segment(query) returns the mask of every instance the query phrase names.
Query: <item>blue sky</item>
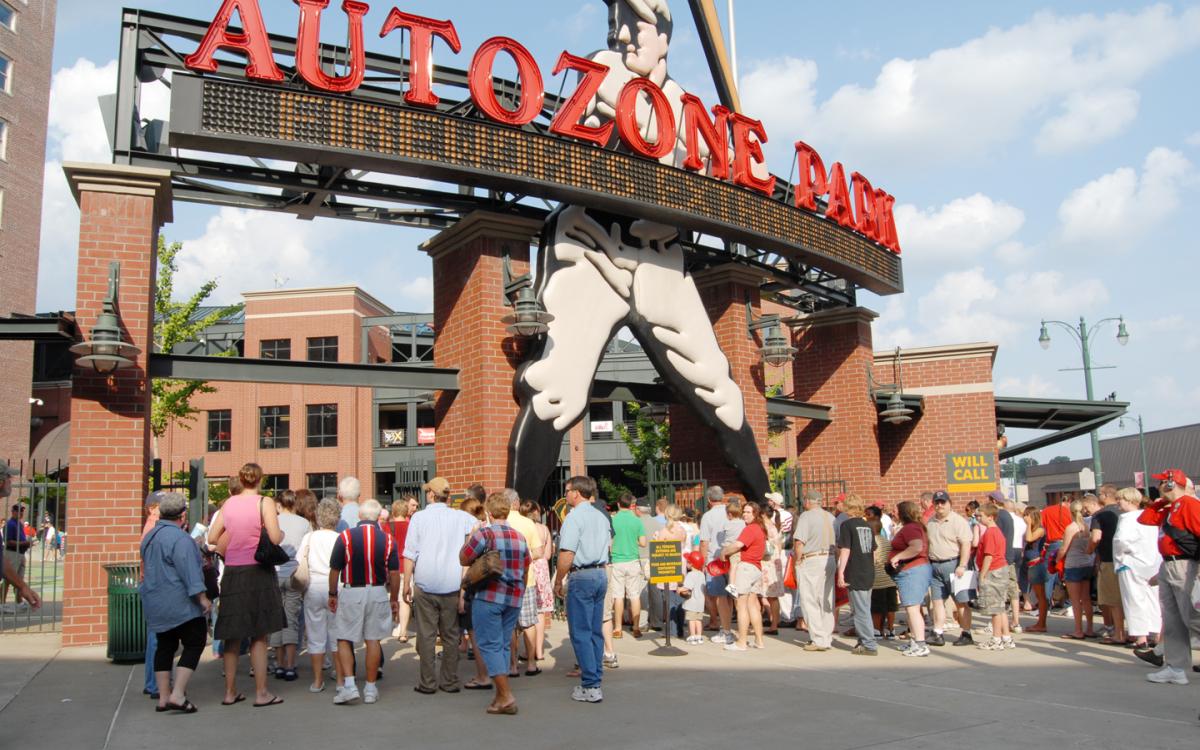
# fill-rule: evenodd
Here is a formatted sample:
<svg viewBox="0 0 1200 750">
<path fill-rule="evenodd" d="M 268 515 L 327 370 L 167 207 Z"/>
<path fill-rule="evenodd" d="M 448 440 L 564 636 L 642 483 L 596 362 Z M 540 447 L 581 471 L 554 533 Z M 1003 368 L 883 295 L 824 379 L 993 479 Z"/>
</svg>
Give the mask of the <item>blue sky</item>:
<svg viewBox="0 0 1200 750">
<path fill-rule="evenodd" d="M 907 286 L 905 294 L 883 299 L 864 293 L 860 302 L 883 314 L 874 331 L 877 349 L 989 340 L 1001 345 L 994 373 L 998 394 L 1083 398 L 1082 374 L 1058 370 L 1079 367 L 1079 351 L 1064 332 L 1052 330 L 1054 345 L 1044 353 L 1036 342 L 1041 317 L 1071 320 L 1125 315 L 1132 338 L 1127 348 L 1116 345 L 1114 326 L 1097 333 L 1095 363 L 1118 368 L 1096 372 L 1097 394 L 1117 393 L 1153 429 L 1200 421 L 1200 388 L 1188 374 L 1200 365 L 1197 317 L 1194 215 L 1200 180 L 1200 108 L 1193 79 L 1200 68 L 1200 5 L 1101 2 L 1007 3 L 792 3 L 738 0 L 736 21 L 741 92 L 746 112 L 765 121 L 771 170 L 787 174 L 792 141 L 802 139 L 896 195 Z M 321 220 L 308 224 L 289 218 L 178 204 L 166 236 L 187 242 L 182 288 L 219 275 L 222 298 L 276 285 L 355 282 L 397 309 L 428 310 L 430 262 L 415 248 L 428 234 Z M 121 3 L 108 0 L 59 0 L 39 309 L 72 308 L 74 212 L 58 164 L 63 160 L 107 160 L 95 97 L 113 87 Z M 510 35 L 530 47 L 547 75 L 561 49 L 584 55 L 605 43 L 603 0 L 510 3 L 413 1 L 399 4 L 408 12 L 455 19 L 465 52 L 449 63 L 464 68 L 477 44 L 494 34 Z M 673 0 L 676 24 L 669 70 L 682 85 L 712 103 L 715 97 L 685 1 Z M 128 1 L 131 6 L 209 20 L 220 2 Z M 261 0 L 270 31 L 295 35 L 296 9 L 291 0 Z M 1034 454 L 1043 460 L 1055 454 L 1087 455 L 1086 440 Z M 373 3 L 366 27 L 377 30 L 392 3 Z M 336 40 L 344 16 L 333 11 L 327 37 Z M 387 43 L 368 33 L 368 48 L 387 52 Z"/>
</svg>

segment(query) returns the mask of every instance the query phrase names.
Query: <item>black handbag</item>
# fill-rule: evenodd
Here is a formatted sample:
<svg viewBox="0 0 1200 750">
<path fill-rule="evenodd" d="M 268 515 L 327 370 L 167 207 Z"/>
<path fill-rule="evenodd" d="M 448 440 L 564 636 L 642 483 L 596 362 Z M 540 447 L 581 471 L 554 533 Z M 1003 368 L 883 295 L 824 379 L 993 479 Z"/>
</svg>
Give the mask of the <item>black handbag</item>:
<svg viewBox="0 0 1200 750">
<path fill-rule="evenodd" d="M 254 559 L 262 566 L 270 568 L 287 563 L 291 559 L 287 552 L 279 545 L 272 542 L 265 527 L 262 505 L 263 501 L 260 497 L 259 507 L 260 511 L 260 536 Z"/>
</svg>

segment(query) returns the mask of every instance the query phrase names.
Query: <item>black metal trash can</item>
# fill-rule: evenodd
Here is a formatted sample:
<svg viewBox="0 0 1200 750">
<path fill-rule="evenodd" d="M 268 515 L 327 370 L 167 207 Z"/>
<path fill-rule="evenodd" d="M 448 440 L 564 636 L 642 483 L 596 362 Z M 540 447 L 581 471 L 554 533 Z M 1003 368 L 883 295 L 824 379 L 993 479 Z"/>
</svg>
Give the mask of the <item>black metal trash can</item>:
<svg viewBox="0 0 1200 750">
<path fill-rule="evenodd" d="M 117 662 L 139 662 L 144 660 L 146 644 L 146 628 L 139 591 L 140 575 L 140 563 L 104 565 L 108 578 L 108 633 L 107 658 Z"/>
</svg>

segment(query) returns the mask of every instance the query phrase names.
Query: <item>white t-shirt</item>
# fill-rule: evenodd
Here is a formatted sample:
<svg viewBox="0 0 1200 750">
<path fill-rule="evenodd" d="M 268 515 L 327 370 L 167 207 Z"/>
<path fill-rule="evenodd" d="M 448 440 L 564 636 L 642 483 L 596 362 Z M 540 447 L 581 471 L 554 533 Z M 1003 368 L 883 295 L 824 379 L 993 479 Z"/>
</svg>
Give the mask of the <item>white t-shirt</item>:
<svg viewBox="0 0 1200 750">
<path fill-rule="evenodd" d="M 703 613 L 705 609 L 705 575 L 702 571 L 693 569 L 687 573 L 682 587 L 691 591 L 691 595 L 683 603 L 683 611 Z"/>
<path fill-rule="evenodd" d="M 330 571 L 330 561 L 333 549 L 338 537 L 338 533 L 328 529 L 321 529 L 309 533 L 301 544 L 301 548 L 307 544 L 310 581 L 320 581 L 328 578 Z"/>
<path fill-rule="evenodd" d="M 891 516 L 884 512 L 881 516 L 881 522 L 882 534 L 884 538 L 890 540 L 893 538 L 895 531 L 895 523 Z"/>
<path fill-rule="evenodd" d="M 1022 516 L 1016 513 L 1010 512 L 1010 516 L 1013 524 L 1013 539 L 1012 548 L 1022 550 L 1025 544 L 1024 537 L 1028 527 L 1027 523 Z"/>
</svg>

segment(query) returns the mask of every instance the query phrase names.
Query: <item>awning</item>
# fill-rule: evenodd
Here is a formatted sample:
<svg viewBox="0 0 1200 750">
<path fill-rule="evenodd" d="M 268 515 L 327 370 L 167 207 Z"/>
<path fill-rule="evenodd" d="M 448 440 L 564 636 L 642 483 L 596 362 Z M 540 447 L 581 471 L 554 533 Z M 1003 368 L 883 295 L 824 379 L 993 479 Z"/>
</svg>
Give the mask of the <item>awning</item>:
<svg viewBox="0 0 1200 750">
<path fill-rule="evenodd" d="M 1025 429 L 1054 430 L 1050 433 L 1017 445 L 1007 447 L 999 453 L 1002 460 L 1013 457 L 1088 433 L 1124 415 L 1129 404 L 1125 402 L 1026 398 L 996 396 L 995 401 L 996 422 L 1008 429 Z"/>
<path fill-rule="evenodd" d="M 70 421 L 57 425 L 41 439 L 31 454 L 31 465 L 41 471 L 48 474 L 60 467 L 65 468 L 69 465 L 70 431 Z"/>
</svg>

